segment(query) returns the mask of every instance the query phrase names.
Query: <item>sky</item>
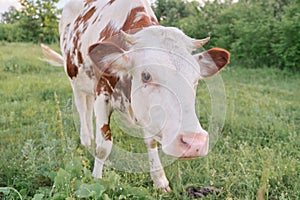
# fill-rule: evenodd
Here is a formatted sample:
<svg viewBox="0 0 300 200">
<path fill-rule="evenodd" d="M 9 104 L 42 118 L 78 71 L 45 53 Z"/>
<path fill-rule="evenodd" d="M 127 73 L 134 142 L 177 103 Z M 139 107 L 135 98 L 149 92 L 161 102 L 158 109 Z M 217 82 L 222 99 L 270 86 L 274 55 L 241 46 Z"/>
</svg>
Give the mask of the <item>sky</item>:
<svg viewBox="0 0 300 200">
<path fill-rule="evenodd" d="M 13 6 L 17 8 L 20 8 L 20 4 L 19 4 L 18 0 L 0 0 L 0 13 L 2 13 L 6 11 L 7 11 L 10 6 Z M 60 0 L 58 4 L 58 8 L 59 6 L 60 8 L 64 6 L 63 5 L 67 2 L 69 1 L 67 0 Z"/>
</svg>

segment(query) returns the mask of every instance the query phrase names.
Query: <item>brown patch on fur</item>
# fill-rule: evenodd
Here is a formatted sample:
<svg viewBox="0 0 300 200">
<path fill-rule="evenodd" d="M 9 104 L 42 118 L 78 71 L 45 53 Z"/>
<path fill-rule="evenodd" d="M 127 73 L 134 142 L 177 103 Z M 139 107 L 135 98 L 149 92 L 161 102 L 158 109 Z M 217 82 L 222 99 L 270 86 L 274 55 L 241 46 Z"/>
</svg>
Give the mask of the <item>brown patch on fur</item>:
<svg viewBox="0 0 300 200">
<path fill-rule="evenodd" d="M 95 24 L 98 19 L 98 15 L 96 18 L 95 16 L 94 22 L 93 20 L 92 25 Z"/>
<path fill-rule="evenodd" d="M 84 63 L 83 62 L 83 59 L 82 54 L 79 50 L 78 52 L 78 56 L 77 54 L 78 62 L 80 64 Z"/>
<path fill-rule="evenodd" d="M 116 90 L 117 88 L 120 92 L 121 90 L 125 96 L 129 101 L 130 103 L 131 101 L 131 87 L 132 81 L 130 76 L 128 75 L 124 76 L 123 76 L 122 80 L 120 80 L 116 86 Z M 113 94 L 114 98 L 117 99 L 118 95 L 121 95 L 116 92 L 114 93 Z"/>
<path fill-rule="evenodd" d="M 101 132 L 103 137 L 105 140 L 109 140 L 112 141 L 112 137 L 110 128 L 108 124 L 104 125 L 101 129 Z"/>
<path fill-rule="evenodd" d="M 150 148 L 154 149 L 155 148 L 157 147 L 157 142 L 154 140 L 153 139 L 150 143 Z"/>
<path fill-rule="evenodd" d="M 75 59 L 77 59 L 79 66 L 84 63 L 82 52 L 80 52 L 81 46 L 80 40 L 82 33 L 86 32 L 87 26 L 87 22 L 92 16 L 95 12 L 97 8 L 93 7 L 83 15 L 78 16 L 74 24 L 74 32 L 69 34 L 71 34 L 72 38 L 72 42 L 74 45 L 72 53 L 67 53 L 67 69 L 68 75 L 72 78 L 78 74 L 78 66 L 76 66 L 71 62 L 72 58 L 74 62 Z M 64 34 L 63 42 L 64 40 L 64 48 L 66 52 L 67 38 Z M 83 23 L 83 29 L 79 31 L 79 26 L 82 25 Z M 70 24 L 69 23 L 66 28 L 70 28 Z M 86 3 L 89 3 L 93 1 L 91 1 L 86 1 Z"/>
<path fill-rule="evenodd" d="M 111 5 L 111 4 L 115 2 L 115 0 L 110 0 L 109 4 Z"/>
<path fill-rule="evenodd" d="M 85 0 L 85 1 L 87 4 L 93 2 L 97 1 L 95 0 Z"/>
<path fill-rule="evenodd" d="M 155 17 L 151 17 L 152 24 L 155 25 L 159 25 L 159 23 Z"/>
<path fill-rule="evenodd" d="M 85 69 L 85 72 L 88 77 L 92 79 L 94 76 L 95 75 L 93 71 L 93 68 L 88 68 L 90 69 Z"/>
<path fill-rule="evenodd" d="M 73 79 L 73 77 L 76 77 L 78 73 L 78 67 L 72 63 L 70 52 L 67 53 L 66 63 L 67 73 L 70 78 Z"/>
<path fill-rule="evenodd" d="M 86 14 L 82 16 L 82 20 L 84 24 L 85 23 L 92 17 L 96 10 L 96 9 L 95 5 L 94 7 L 92 7 L 89 11 L 85 13 Z"/>
<path fill-rule="evenodd" d="M 85 24 L 86 25 L 87 21 L 91 18 L 96 11 L 96 7 L 95 6 L 91 8 L 83 15 L 78 16 L 74 23 L 74 29 L 72 29 L 78 32 L 78 29 L 81 24 Z M 88 27 L 85 27 L 85 28 L 86 29 Z M 83 32 L 85 31 L 80 31 Z"/>
<path fill-rule="evenodd" d="M 100 146 L 97 148 L 96 149 L 96 157 L 100 159 L 104 159 L 105 158 L 107 154 L 107 150 L 104 148 Z"/>
<path fill-rule="evenodd" d="M 74 43 L 73 53 L 72 51 L 73 55 L 76 55 L 76 49 L 79 53 L 78 48 L 79 50 L 78 46 L 78 43 L 80 35 L 80 33 L 78 30 L 73 37 L 73 45 Z"/>
<path fill-rule="evenodd" d="M 131 29 L 137 29 L 150 26 L 153 25 L 150 17 L 147 15 L 144 7 L 138 7 L 133 9 L 132 9 L 125 22 L 122 28 L 122 30 L 127 31 Z M 144 13 L 144 14 L 139 21 L 134 22 L 136 18 L 138 13 Z"/>
<path fill-rule="evenodd" d="M 97 95 L 100 95 L 102 91 L 107 92 L 111 95 L 112 94 L 115 87 L 119 79 L 119 77 L 112 75 L 102 75 L 99 79 L 98 83 L 96 87 L 95 91 Z"/>
<path fill-rule="evenodd" d="M 69 24 L 67 24 L 63 32 L 63 36 L 62 40 L 64 44 L 63 49 L 64 52 L 66 52 L 67 48 L 67 34 L 69 30 L 70 26 L 70 22 Z"/>
<path fill-rule="evenodd" d="M 112 28 L 110 24 L 107 24 L 105 28 L 104 28 L 100 34 L 100 40 L 106 40 L 117 33 L 118 32 L 115 32 Z"/>
</svg>

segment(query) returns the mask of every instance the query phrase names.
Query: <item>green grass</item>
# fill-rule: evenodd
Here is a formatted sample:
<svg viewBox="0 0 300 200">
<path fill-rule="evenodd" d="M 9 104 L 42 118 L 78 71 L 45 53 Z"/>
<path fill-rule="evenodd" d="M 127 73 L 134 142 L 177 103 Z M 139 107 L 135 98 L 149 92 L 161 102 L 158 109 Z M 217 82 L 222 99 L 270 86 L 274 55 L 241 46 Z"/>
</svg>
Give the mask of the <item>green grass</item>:
<svg viewBox="0 0 300 200">
<path fill-rule="evenodd" d="M 91 171 L 93 164 L 93 156 L 84 148 L 80 145 L 77 127 L 74 123 L 72 107 L 72 91 L 66 75 L 63 68 L 52 67 L 38 59 L 43 56 L 40 49 L 37 45 L 29 44 L 16 44 L 0 43 L 0 50 L 0 153 L 0 199 L 20 199 L 20 195 L 25 199 L 76 199 L 80 198 L 89 199 L 190 199 L 187 195 L 181 194 L 190 186 L 212 186 L 223 189 L 220 194 L 213 194 L 202 199 L 298 199 L 300 195 L 300 100 L 300 74 L 274 69 L 248 69 L 231 66 L 222 71 L 222 76 L 226 91 L 226 102 L 227 108 L 225 125 L 218 141 L 207 157 L 190 161 L 177 161 L 166 167 L 165 170 L 173 191 L 165 194 L 153 188 L 151 179 L 148 173 L 129 173 L 105 168 L 103 180 L 94 180 L 91 176 Z M 113 134 L 116 144 L 131 151 L 140 152 L 146 151 L 143 143 L 121 132 L 117 127 L 113 126 Z M 207 128 L 210 114 L 210 99 L 203 81 L 198 91 L 203 95 L 197 100 L 202 103 L 200 109 L 202 126 Z"/>
</svg>

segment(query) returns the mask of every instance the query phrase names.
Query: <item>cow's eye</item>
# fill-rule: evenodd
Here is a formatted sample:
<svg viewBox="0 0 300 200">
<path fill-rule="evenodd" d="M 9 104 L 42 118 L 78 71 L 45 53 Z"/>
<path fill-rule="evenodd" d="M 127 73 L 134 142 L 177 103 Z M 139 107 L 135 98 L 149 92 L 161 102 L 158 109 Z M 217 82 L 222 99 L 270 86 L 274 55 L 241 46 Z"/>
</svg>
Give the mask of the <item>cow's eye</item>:
<svg viewBox="0 0 300 200">
<path fill-rule="evenodd" d="M 152 78 L 150 73 L 148 72 L 143 72 L 142 75 L 142 81 L 145 83 L 150 82 Z"/>
</svg>

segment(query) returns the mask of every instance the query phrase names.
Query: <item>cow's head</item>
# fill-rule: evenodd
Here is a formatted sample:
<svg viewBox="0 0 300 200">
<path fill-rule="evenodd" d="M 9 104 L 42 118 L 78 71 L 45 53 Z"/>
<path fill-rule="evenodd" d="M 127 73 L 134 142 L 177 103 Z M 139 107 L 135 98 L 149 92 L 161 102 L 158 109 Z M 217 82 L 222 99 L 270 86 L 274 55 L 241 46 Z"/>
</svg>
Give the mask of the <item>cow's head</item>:
<svg viewBox="0 0 300 200">
<path fill-rule="evenodd" d="M 154 138 L 162 143 L 162 148 L 165 153 L 176 157 L 185 158 L 191 158 L 203 156 L 207 154 L 209 145 L 209 138 L 208 134 L 201 126 L 196 115 L 195 108 L 196 89 L 199 80 L 215 75 L 220 70 L 228 64 L 230 55 L 225 49 L 215 48 L 192 55 L 192 51 L 204 45 L 209 39 L 197 40 L 190 38 L 177 28 L 173 28 L 158 26 L 152 26 L 141 30 L 134 34 L 121 33 L 123 39 L 126 41 L 129 48 L 126 50 L 111 42 L 101 42 L 91 46 L 89 50 L 90 57 L 99 71 L 102 73 L 119 75 L 121 77 L 125 74 L 132 76 L 131 93 L 131 103 L 133 112 L 137 122 L 144 128 L 145 138 Z"/>
</svg>

